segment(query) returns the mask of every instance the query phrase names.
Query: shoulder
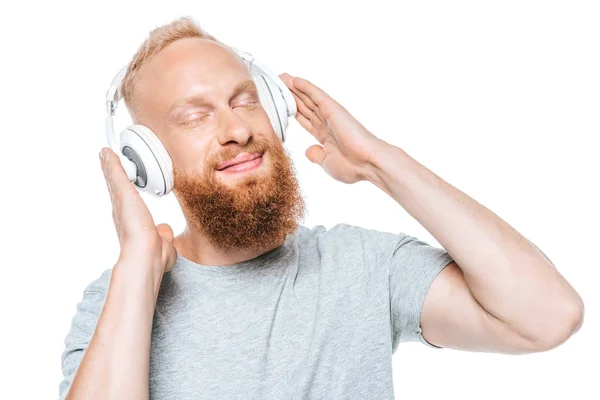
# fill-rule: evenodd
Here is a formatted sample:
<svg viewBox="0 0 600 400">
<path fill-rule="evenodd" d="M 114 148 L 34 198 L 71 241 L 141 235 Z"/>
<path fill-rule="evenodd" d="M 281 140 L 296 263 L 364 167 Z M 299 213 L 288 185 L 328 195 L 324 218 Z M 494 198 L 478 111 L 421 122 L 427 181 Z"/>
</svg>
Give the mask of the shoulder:
<svg viewBox="0 0 600 400">
<path fill-rule="evenodd" d="M 331 245 L 341 245 L 346 247 L 350 244 L 361 244 L 362 247 L 368 248 L 387 247 L 407 236 L 403 233 L 393 233 L 359 226 L 346 223 L 338 223 L 328 229 L 325 225 L 317 225 L 311 228 L 301 225 L 298 230 L 298 234 L 299 240 L 315 240 L 322 244 Z"/>
<path fill-rule="evenodd" d="M 93 280 L 85 287 L 84 292 L 84 296 L 87 294 L 106 294 L 109 286 L 112 273 L 112 268 L 108 268 L 101 273 L 98 277 Z"/>
<path fill-rule="evenodd" d="M 345 261 L 360 260 L 376 265 L 381 265 L 389 260 L 398 244 L 406 235 L 402 233 L 398 234 L 367 228 L 346 223 L 339 223 L 329 228 L 322 225 L 317 225 L 312 228 L 301 226 L 298 231 L 298 247 L 303 250 L 316 248 L 322 258 L 344 259 Z"/>
</svg>

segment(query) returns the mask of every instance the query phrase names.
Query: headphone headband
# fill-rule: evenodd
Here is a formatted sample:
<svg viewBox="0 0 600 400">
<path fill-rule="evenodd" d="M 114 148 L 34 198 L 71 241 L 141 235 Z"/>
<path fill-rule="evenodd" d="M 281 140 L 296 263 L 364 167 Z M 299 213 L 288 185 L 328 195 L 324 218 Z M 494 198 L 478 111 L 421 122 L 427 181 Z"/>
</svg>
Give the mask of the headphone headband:
<svg viewBox="0 0 600 400">
<path fill-rule="evenodd" d="M 149 128 L 139 124 L 130 126 L 121 132 L 120 141 L 118 141 L 114 131 L 113 119 L 122 96 L 121 87 L 128 68 L 129 64 L 119 71 L 113 78 L 105 97 L 107 114 L 105 120 L 106 135 L 109 145 L 118 156 L 130 182 L 134 182 L 139 189 L 161 197 L 167 193 L 173 188 L 173 175 L 172 160 L 158 137 Z M 254 58 L 251 54 L 229 47 L 240 57 L 248 69 L 256 85 L 261 101 L 275 132 L 281 140 L 285 141 L 285 133 L 288 123 L 288 118 L 295 116 L 297 112 L 297 105 L 291 92 L 279 77 Z"/>
</svg>

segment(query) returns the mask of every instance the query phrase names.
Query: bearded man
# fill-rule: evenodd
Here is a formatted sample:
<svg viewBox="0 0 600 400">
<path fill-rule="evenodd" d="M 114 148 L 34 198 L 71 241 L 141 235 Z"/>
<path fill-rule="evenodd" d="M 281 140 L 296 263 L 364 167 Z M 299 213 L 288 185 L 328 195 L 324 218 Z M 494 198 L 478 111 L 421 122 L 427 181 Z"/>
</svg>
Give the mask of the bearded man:
<svg viewBox="0 0 600 400">
<path fill-rule="evenodd" d="M 301 225 L 305 207 L 290 158 L 275 132 L 246 66 L 232 50 L 201 29 L 191 18 L 182 18 L 156 29 L 133 57 L 122 85 L 123 97 L 135 122 L 150 128 L 164 146 L 173 163 L 174 193 L 186 217 L 187 228 L 176 237 L 168 224 L 156 225 L 115 152 L 105 147 L 101 152 L 101 163 L 113 206 L 113 216 L 121 247 L 119 260 L 86 288 L 65 343 L 60 398 L 74 399 L 111 398 L 145 399 L 393 399 L 392 356 L 401 342 L 418 341 L 429 347 L 512 354 L 541 352 L 558 346 L 580 328 L 584 316 L 581 298 L 539 249 L 492 212 L 434 174 L 401 149 L 377 138 L 320 88 L 305 79 L 281 74 L 297 105 L 297 121 L 321 143 L 308 148 L 305 155 L 335 179 L 348 184 L 365 180 L 379 187 L 422 224 L 448 251 L 432 246 L 406 233 L 388 233 L 341 223 L 328 230 L 322 224 L 311 229 Z"/>
</svg>

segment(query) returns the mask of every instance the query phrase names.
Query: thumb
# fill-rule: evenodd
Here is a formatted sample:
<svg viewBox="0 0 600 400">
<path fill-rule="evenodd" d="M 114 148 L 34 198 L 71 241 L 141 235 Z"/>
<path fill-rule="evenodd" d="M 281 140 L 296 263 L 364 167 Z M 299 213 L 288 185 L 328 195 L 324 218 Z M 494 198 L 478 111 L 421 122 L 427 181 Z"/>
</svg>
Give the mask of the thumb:
<svg viewBox="0 0 600 400">
<path fill-rule="evenodd" d="M 324 151 L 322 146 L 318 145 L 311 145 L 305 152 L 306 157 L 312 162 L 319 165 L 322 165 L 324 158 Z"/>
<path fill-rule="evenodd" d="M 158 232 L 161 237 L 162 238 L 169 243 L 172 244 L 174 239 L 174 234 L 172 229 L 169 225 L 165 223 L 162 223 L 155 226 Z"/>
</svg>

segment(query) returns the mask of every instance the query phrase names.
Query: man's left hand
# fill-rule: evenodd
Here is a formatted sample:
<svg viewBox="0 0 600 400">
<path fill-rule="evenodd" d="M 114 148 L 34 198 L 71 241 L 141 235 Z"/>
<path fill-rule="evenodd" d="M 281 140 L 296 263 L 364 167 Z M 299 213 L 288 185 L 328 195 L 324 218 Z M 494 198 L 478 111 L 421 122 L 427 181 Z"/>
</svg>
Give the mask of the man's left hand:
<svg viewBox="0 0 600 400">
<path fill-rule="evenodd" d="M 318 87 L 305 79 L 284 73 L 279 76 L 292 93 L 296 101 L 298 111 L 296 115 L 296 120 L 319 141 L 320 145 L 312 145 L 305 152 L 306 157 L 312 162 L 320 165 L 332 178 L 345 183 L 353 183 L 363 180 L 367 180 L 368 169 L 372 167 L 372 162 L 375 150 L 387 144 L 371 133 L 342 106 Z"/>
</svg>

